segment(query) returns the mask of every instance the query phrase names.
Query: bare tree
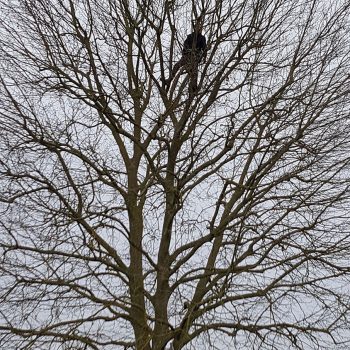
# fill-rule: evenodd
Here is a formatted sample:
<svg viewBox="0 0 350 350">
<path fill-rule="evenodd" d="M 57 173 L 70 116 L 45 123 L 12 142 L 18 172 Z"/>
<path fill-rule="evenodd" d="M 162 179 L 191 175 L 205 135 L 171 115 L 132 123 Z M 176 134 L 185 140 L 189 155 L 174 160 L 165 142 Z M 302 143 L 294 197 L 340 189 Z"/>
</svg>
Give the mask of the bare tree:
<svg viewBox="0 0 350 350">
<path fill-rule="evenodd" d="M 186 349 L 345 349 L 350 336 L 350 266 L 349 187 L 350 181 L 349 64 L 349 1 L 235 0 L 172 0 L 0 0 L 0 41 L 1 45 L 0 92 L 0 211 L 0 348 L 5 349 L 135 349 L 139 350 Z M 197 91 L 190 90 L 192 76 L 183 65 L 168 87 L 162 83 L 181 56 L 182 43 L 191 31 L 191 20 L 204 15 L 208 50 L 206 60 L 199 65 Z"/>
</svg>

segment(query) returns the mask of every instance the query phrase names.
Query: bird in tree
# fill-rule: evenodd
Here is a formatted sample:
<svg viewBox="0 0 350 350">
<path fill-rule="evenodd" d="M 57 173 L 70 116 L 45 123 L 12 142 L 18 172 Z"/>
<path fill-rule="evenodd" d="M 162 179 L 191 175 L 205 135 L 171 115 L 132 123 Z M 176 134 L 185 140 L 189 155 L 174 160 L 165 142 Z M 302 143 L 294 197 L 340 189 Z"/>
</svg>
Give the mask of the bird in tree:
<svg viewBox="0 0 350 350">
<path fill-rule="evenodd" d="M 178 62 L 174 66 L 170 73 L 169 78 L 165 80 L 165 85 L 169 86 L 172 80 L 180 69 L 180 68 L 184 67 L 190 78 L 190 92 L 194 92 L 197 91 L 198 67 L 201 62 L 205 61 L 207 50 L 207 44 L 206 39 L 204 35 L 202 35 L 203 25 L 203 17 L 199 17 L 198 19 L 192 22 L 193 29 L 192 33 L 188 35 L 184 43 L 182 51 L 182 56 Z"/>
</svg>

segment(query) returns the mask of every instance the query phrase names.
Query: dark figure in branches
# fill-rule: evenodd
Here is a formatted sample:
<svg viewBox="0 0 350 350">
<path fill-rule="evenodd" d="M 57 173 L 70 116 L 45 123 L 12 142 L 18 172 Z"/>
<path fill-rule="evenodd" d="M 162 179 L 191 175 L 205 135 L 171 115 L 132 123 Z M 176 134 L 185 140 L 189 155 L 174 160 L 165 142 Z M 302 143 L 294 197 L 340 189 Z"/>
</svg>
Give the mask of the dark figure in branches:
<svg viewBox="0 0 350 350">
<path fill-rule="evenodd" d="M 200 62 L 206 58 L 207 48 L 206 38 L 201 33 L 203 27 L 203 23 L 201 19 L 198 19 L 194 24 L 193 22 L 194 31 L 188 35 L 184 43 L 181 59 L 175 64 L 170 74 L 169 78 L 165 81 L 165 85 L 169 85 L 171 81 L 174 77 L 181 67 L 184 67 L 189 75 L 190 81 L 190 92 L 194 92 L 197 90 L 198 68 Z"/>
</svg>

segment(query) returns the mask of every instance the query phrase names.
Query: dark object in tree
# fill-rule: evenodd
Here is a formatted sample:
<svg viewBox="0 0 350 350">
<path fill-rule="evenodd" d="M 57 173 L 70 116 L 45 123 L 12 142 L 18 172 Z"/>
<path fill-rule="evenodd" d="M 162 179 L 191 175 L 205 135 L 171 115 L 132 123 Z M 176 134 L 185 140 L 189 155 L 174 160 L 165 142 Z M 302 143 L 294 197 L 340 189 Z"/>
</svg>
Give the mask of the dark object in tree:
<svg viewBox="0 0 350 350">
<path fill-rule="evenodd" d="M 202 25 L 197 25 L 192 33 L 188 35 L 184 43 L 181 59 L 176 63 L 170 73 L 169 78 L 165 81 L 165 85 L 169 85 L 171 81 L 178 72 L 180 68 L 184 66 L 190 77 L 190 91 L 193 92 L 197 90 L 198 66 L 203 59 L 205 60 L 207 46 L 206 42 L 206 38 L 201 33 Z"/>
<path fill-rule="evenodd" d="M 206 39 L 203 35 L 198 32 L 194 32 L 187 36 L 187 37 L 184 43 L 184 46 L 182 52 L 183 55 L 187 55 L 192 52 L 193 48 L 195 50 L 196 54 L 203 54 L 206 48 Z"/>
</svg>

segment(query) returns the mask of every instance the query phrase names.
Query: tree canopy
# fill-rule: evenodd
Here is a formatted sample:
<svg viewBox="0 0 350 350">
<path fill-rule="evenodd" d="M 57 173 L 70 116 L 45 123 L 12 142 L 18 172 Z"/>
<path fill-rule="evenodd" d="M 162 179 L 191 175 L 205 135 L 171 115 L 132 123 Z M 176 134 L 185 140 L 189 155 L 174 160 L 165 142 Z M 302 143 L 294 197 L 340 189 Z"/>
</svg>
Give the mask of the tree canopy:
<svg viewBox="0 0 350 350">
<path fill-rule="evenodd" d="M 264 349 L 346 349 L 350 336 L 350 271 L 349 188 L 350 181 L 349 64 L 349 1 L 261 0 L 130 0 L 0 0 L 0 345 L 7 349 L 63 350 Z M 192 29 L 191 22 L 202 15 L 208 46 L 207 59 L 200 64 L 196 92 L 190 90 L 192 75 L 183 66 L 167 88 L 163 83 L 181 56 L 183 42 Z"/>
</svg>

